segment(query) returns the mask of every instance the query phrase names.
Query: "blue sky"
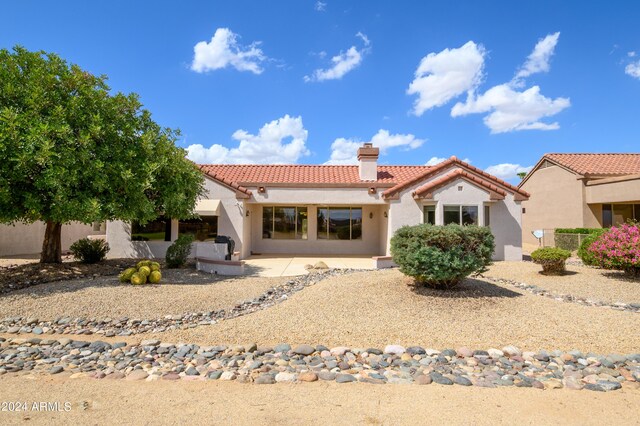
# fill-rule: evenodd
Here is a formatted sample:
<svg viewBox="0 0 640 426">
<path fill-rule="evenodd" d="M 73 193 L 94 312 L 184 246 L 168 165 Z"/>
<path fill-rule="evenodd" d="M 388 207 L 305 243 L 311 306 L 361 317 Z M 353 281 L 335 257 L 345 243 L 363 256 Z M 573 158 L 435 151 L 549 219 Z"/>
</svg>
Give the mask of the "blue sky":
<svg viewBox="0 0 640 426">
<path fill-rule="evenodd" d="M 238 163 L 269 162 L 312 164 L 351 162 L 358 143 L 371 141 L 382 146 L 381 164 L 423 164 L 454 155 L 515 182 L 514 173 L 533 165 L 545 152 L 631 152 L 639 150 L 640 119 L 640 4 L 633 2 L 536 1 L 514 6 L 514 2 L 352 1 L 205 1 L 101 2 L 73 1 L 43 2 L 25 1 L 4 3 L 0 39 L 0 49 L 20 44 L 32 50 L 52 51 L 96 74 L 107 74 L 113 91 L 136 92 L 161 125 L 182 129 L 181 144 L 195 161 Z"/>
</svg>

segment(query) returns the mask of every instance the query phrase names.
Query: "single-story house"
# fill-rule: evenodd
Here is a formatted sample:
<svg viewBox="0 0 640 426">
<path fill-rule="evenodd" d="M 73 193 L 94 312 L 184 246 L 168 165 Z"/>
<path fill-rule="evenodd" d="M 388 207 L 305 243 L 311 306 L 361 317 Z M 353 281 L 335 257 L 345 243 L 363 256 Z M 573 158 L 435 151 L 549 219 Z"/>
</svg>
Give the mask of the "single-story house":
<svg viewBox="0 0 640 426">
<path fill-rule="evenodd" d="M 133 256 L 163 256 L 170 242 L 183 232 L 192 232 L 198 241 L 205 242 L 219 235 L 229 236 L 234 240 L 238 258 L 243 259 L 256 254 L 329 255 L 362 255 L 376 257 L 388 256 L 391 237 L 400 226 L 430 223 L 439 225 L 453 223 L 490 226 L 496 241 L 495 260 L 521 260 L 521 203 L 529 198 L 527 192 L 456 158 L 452 157 L 434 166 L 378 165 L 379 148 L 367 143 L 358 149 L 358 165 L 199 165 L 206 178 L 206 198 L 199 201 L 196 210 L 201 220 L 183 221 L 164 219 L 142 226 L 120 222 L 108 222 L 107 239 L 111 247 L 110 257 Z M 196 257 L 207 249 L 206 244 L 198 243 Z"/>
<path fill-rule="evenodd" d="M 606 227 L 625 222 L 630 219 L 640 220 L 640 153 L 610 153 L 606 154 L 584 153 L 553 153 L 544 155 L 519 184 L 519 188 L 531 194 L 528 200 L 523 201 L 522 229 L 524 243 L 538 243 L 532 234 L 533 230 L 552 230 L 558 228 L 591 228 Z"/>
</svg>

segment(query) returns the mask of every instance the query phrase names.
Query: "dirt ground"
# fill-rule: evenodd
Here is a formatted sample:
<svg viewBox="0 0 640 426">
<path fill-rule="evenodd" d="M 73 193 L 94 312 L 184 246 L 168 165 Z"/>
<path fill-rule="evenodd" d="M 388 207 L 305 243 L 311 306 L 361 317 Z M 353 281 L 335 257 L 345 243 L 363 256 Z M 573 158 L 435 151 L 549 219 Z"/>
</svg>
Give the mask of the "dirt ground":
<svg viewBox="0 0 640 426">
<path fill-rule="evenodd" d="M 70 411 L 40 412 L 0 412 L 0 423 L 5 424 L 168 424 L 304 424 L 380 425 L 417 424 L 491 425 L 512 424 L 537 425 L 541 424 L 596 425 L 606 424 L 627 425 L 640 424 L 637 410 L 640 405 L 640 391 L 628 389 L 607 393 L 564 390 L 545 391 L 516 388 L 466 388 L 459 386 L 382 385 L 322 383 L 286 385 L 246 385 L 233 382 L 141 382 L 82 379 L 66 379 L 59 376 L 35 378 L 27 376 L 0 377 L 0 401 L 26 401 L 31 408 L 33 402 L 58 402 L 62 410 L 66 401 L 70 403 Z"/>
</svg>

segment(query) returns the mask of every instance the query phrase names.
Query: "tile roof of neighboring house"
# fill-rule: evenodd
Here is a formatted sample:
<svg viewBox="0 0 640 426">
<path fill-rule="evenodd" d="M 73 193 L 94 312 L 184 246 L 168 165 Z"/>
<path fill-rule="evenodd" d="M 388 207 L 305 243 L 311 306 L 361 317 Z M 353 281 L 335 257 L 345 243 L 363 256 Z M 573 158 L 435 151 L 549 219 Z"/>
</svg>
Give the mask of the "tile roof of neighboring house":
<svg viewBox="0 0 640 426">
<path fill-rule="evenodd" d="M 585 176 L 623 175 L 628 174 L 640 174 L 640 153 L 571 153 L 553 153 L 544 155 L 543 159 L 548 159 L 578 174 Z"/>
<path fill-rule="evenodd" d="M 231 182 L 241 186 L 249 184 L 327 184 L 331 185 L 342 184 L 346 185 L 353 184 L 371 184 L 375 182 L 360 181 L 358 166 L 354 165 L 199 165 L 200 169 L 211 177 L 227 183 Z M 394 166 L 378 165 L 378 180 L 374 183 L 390 186 L 410 180 L 430 169 L 430 166 Z"/>
<path fill-rule="evenodd" d="M 473 175 L 475 183 L 506 189 L 523 197 L 530 196 L 527 192 L 508 183 L 475 167 L 461 161 L 454 156 L 435 166 L 398 166 L 379 165 L 377 169 L 378 173 L 376 182 L 368 182 L 360 180 L 358 165 L 199 165 L 200 169 L 210 177 L 242 193 L 250 195 L 252 193 L 245 187 L 250 186 L 277 184 L 293 184 L 299 186 L 314 186 L 318 185 L 339 186 L 381 186 L 389 188 L 382 193 L 386 199 L 432 175 L 444 170 L 451 165 L 458 165 L 468 170 L 468 175 Z"/>
<path fill-rule="evenodd" d="M 435 179 L 420 187 L 414 191 L 414 198 L 431 198 L 434 191 L 454 180 L 461 178 L 484 188 L 490 192 L 492 200 L 504 199 L 507 193 L 506 191 L 487 180 L 472 174 L 462 169 L 455 169 L 454 171 L 450 172 L 439 178 Z"/>
</svg>

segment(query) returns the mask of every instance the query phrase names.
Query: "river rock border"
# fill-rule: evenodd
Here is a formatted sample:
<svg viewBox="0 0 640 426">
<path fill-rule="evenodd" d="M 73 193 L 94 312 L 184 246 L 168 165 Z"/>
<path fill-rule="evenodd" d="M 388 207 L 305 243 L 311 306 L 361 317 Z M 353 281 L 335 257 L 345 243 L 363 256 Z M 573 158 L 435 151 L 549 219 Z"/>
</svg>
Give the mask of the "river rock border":
<svg viewBox="0 0 640 426">
<path fill-rule="evenodd" d="M 558 301 L 570 303 L 576 303 L 585 306 L 610 308 L 616 310 L 638 313 L 640 313 L 640 303 L 621 303 L 623 302 L 609 303 L 575 296 L 568 294 L 559 294 L 547 290 L 538 286 L 525 283 L 513 280 L 480 275 L 481 278 L 488 280 L 494 283 L 513 286 L 520 289 L 527 291 L 536 295 L 546 297 Z"/>
<path fill-rule="evenodd" d="M 447 349 L 441 351 L 414 346 L 406 348 L 398 345 L 388 345 L 382 350 L 375 348 L 364 349 L 302 345 L 292 347 L 286 343 L 270 347 L 253 344 L 234 346 L 205 346 L 163 343 L 157 340 L 145 340 L 135 345 L 98 341 L 90 342 L 67 339 L 44 339 L 0 338 L 0 374 L 59 374 L 65 372 L 73 378 L 144 380 L 221 380 L 260 384 L 330 381 L 339 383 L 360 382 L 375 384 L 431 384 L 488 387 L 525 387 L 541 389 L 567 388 L 576 390 L 613 391 L 626 386 L 640 388 L 640 354 L 602 356 L 575 351 L 565 352 L 523 352 L 512 345 L 502 349 L 472 350 L 467 348 Z"/>
<path fill-rule="evenodd" d="M 19 334 L 28 334 L 33 333 L 37 335 L 58 334 L 90 335 L 99 334 L 106 337 L 125 336 L 147 333 L 159 333 L 172 330 L 192 328 L 199 326 L 210 325 L 265 309 L 287 300 L 291 295 L 323 280 L 331 277 L 365 271 L 374 272 L 376 270 L 344 269 L 329 269 L 325 270 L 312 270 L 309 274 L 296 277 L 287 281 L 283 284 L 269 289 L 261 295 L 253 299 L 238 304 L 229 310 L 220 309 L 215 311 L 192 313 L 186 313 L 182 315 L 167 315 L 161 318 L 148 320 L 138 319 L 132 319 L 127 317 L 116 319 L 93 319 L 62 317 L 51 321 L 41 321 L 37 318 L 17 317 L 4 318 L 0 323 L 0 333 Z"/>
</svg>

